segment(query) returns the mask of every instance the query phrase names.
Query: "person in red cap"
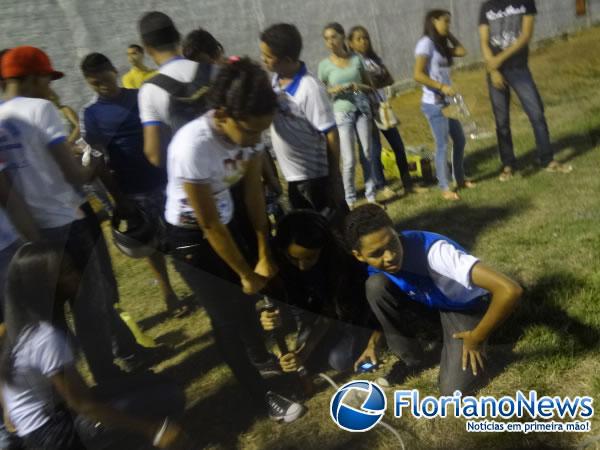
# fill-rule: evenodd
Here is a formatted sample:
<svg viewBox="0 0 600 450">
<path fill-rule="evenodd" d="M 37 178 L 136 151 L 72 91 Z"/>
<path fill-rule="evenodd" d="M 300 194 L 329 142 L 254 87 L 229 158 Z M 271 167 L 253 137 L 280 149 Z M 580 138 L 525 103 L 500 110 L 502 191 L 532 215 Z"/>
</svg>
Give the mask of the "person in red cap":
<svg viewBox="0 0 600 450">
<path fill-rule="evenodd" d="M 96 233 L 88 217 L 83 214 L 82 205 L 87 206 L 77 188 L 98 176 L 103 170 L 101 158 L 95 158 L 88 167 L 84 167 L 73 158 L 64 127 L 57 110 L 48 98 L 50 81 L 63 77 L 63 73 L 54 69 L 47 55 L 40 49 L 28 46 L 12 48 L 2 56 L 0 69 L 5 85 L 5 91 L 0 107 L 0 124 L 4 131 L 2 135 L 2 156 L 8 168 L 0 173 L 0 208 L 5 210 L 9 218 L 19 218 L 13 224 L 25 241 L 35 241 L 41 238 L 60 243 L 68 255 L 83 272 L 78 295 L 71 302 L 77 336 L 96 382 L 117 378 L 122 372 L 113 362 L 113 340 L 129 354 L 138 350 L 135 340 L 112 306 L 115 300 L 108 274 L 111 268 L 100 255 Z"/>
</svg>

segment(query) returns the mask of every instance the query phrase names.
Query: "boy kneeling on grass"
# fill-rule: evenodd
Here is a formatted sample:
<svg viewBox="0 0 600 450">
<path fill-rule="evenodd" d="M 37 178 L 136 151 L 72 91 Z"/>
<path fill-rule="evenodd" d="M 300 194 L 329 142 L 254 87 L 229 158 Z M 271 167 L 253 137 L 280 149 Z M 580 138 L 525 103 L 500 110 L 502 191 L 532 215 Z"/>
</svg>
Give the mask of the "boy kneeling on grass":
<svg viewBox="0 0 600 450">
<path fill-rule="evenodd" d="M 443 235 L 422 231 L 405 231 L 398 233 L 394 230 L 392 221 L 384 210 L 375 205 L 365 205 L 352 211 L 346 219 L 345 238 L 355 257 L 368 265 L 370 276 L 366 283 L 366 295 L 370 306 L 383 329 L 389 349 L 402 360 L 404 375 L 412 373 L 424 366 L 424 353 L 416 337 L 420 330 L 416 330 L 415 324 L 424 320 L 442 324 L 443 346 L 441 354 L 439 382 L 442 395 L 452 395 L 457 389 L 464 394 L 473 393 L 482 383 L 484 364 L 484 349 L 488 336 L 514 311 L 523 289 L 514 281 L 484 264 L 468 253 L 458 244 Z M 377 333 L 371 339 L 367 348 L 356 363 L 368 360 L 377 363 L 376 346 L 381 334 Z"/>
</svg>

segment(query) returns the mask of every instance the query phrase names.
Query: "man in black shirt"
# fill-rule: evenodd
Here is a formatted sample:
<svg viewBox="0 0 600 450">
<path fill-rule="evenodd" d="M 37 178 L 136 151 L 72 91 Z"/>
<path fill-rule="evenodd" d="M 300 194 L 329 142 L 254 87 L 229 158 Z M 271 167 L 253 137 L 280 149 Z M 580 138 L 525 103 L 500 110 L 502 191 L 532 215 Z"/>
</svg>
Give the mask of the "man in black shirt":
<svg viewBox="0 0 600 450">
<path fill-rule="evenodd" d="M 528 66 L 529 43 L 533 36 L 535 16 L 537 12 L 535 0 L 488 0 L 482 4 L 479 21 L 480 42 L 488 73 L 489 93 L 495 117 L 499 150 L 503 167 L 499 181 L 508 181 L 512 176 L 516 168 L 516 158 L 514 152 L 510 124 L 510 87 L 515 91 L 532 125 L 537 147 L 539 164 L 550 172 L 570 172 L 573 167 L 557 162 L 554 158 L 542 101 Z"/>
</svg>

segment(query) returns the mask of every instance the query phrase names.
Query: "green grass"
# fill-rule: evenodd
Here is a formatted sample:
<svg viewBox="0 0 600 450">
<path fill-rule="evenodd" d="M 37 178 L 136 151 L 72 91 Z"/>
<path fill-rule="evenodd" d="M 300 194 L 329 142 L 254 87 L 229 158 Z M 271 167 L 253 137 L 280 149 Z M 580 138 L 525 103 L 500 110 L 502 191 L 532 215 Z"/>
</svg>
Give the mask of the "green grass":
<svg viewBox="0 0 600 450">
<path fill-rule="evenodd" d="M 600 395 L 600 354 L 598 347 L 600 328 L 600 157 L 599 153 L 600 135 L 600 55 L 598 48 L 600 29 L 594 28 L 541 48 L 532 55 L 531 67 L 546 105 L 547 118 L 558 158 L 574 164 L 574 173 L 566 175 L 539 172 L 533 163 L 535 152 L 532 131 L 519 106 L 513 105 L 512 123 L 516 151 L 524 170 L 511 183 L 502 184 L 495 180 L 500 166 L 494 138 L 468 143 L 466 161 L 467 171 L 478 183 L 477 189 L 463 192 L 463 201 L 452 205 L 441 200 L 437 190 L 395 201 L 388 209 L 399 227 L 430 230 L 446 234 L 467 246 L 484 261 L 520 281 L 526 290 L 521 307 L 493 338 L 492 344 L 506 360 L 506 368 L 480 393 L 488 395 L 514 394 L 516 390 L 537 389 L 540 393 L 552 395 Z M 340 431 L 330 420 L 328 410 L 332 389 L 324 388 L 306 403 L 310 412 L 294 424 L 278 426 L 264 419 L 256 419 L 247 405 L 248 399 L 219 358 L 205 314 L 200 311 L 185 319 L 173 319 L 163 314 L 158 290 L 146 265 L 120 256 L 112 249 L 123 305 L 154 338 L 174 346 L 174 356 L 155 368 L 172 376 L 186 388 L 189 409 L 183 422 L 200 446 L 215 448 L 286 449 L 399 448 L 390 433 L 380 427 L 360 436 Z M 401 432 L 408 449 L 432 448 L 565 448 L 591 436 L 572 434 L 466 433 L 463 419 L 395 420 L 388 415 L 388 421 Z M 493 131 L 493 122 L 482 69 L 455 72 L 454 79 L 481 127 Z M 395 104 L 407 145 L 432 144 L 428 125 L 419 110 L 419 91 L 405 93 Z M 403 387 L 417 387 L 426 393 L 436 393 L 437 367 L 408 380 Z M 174 274 L 176 289 L 183 296 L 190 292 Z M 594 418 L 592 434 L 600 433 L 599 420 Z"/>
</svg>

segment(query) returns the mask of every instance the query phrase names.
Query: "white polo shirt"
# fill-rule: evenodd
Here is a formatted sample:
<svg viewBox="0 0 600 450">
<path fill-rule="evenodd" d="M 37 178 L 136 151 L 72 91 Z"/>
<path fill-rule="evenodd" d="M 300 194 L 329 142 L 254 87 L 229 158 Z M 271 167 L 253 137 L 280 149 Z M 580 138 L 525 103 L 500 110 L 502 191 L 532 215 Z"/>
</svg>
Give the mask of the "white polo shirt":
<svg viewBox="0 0 600 450">
<path fill-rule="evenodd" d="M 302 67 L 290 83 L 284 88 L 279 87 L 279 76 L 273 76 L 273 88 L 278 94 L 278 108 L 270 130 L 272 145 L 278 162 L 284 177 L 288 182 L 301 181 L 328 176 L 328 166 L 326 133 L 336 126 L 335 119 L 328 93 L 323 83 L 308 71 L 303 62 Z"/>
</svg>

